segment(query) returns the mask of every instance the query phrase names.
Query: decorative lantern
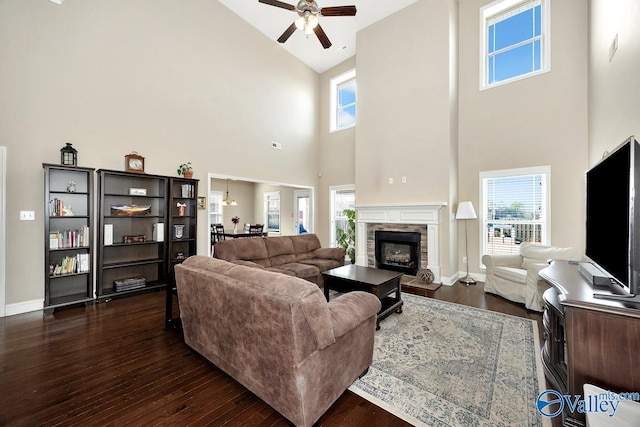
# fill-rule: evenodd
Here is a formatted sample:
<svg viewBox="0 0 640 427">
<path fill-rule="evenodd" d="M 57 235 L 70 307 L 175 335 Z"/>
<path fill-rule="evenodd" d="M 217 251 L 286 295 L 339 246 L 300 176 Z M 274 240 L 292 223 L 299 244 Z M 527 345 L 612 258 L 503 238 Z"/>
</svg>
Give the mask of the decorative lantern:
<svg viewBox="0 0 640 427">
<path fill-rule="evenodd" d="M 77 166 L 77 150 L 73 148 L 71 143 L 67 143 L 64 147 L 60 149 L 61 157 L 61 164 L 69 166 Z"/>
</svg>

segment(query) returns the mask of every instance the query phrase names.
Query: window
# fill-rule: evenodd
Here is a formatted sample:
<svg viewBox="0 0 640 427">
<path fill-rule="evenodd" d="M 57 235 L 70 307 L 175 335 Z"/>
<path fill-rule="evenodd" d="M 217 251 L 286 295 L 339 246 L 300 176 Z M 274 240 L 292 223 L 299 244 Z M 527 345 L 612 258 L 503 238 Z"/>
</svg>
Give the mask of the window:
<svg viewBox="0 0 640 427">
<path fill-rule="evenodd" d="M 218 224 L 222 223 L 222 208 L 223 192 L 219 191 L 211 191 L 209 194 L 209 206 L 210 224 Z"/>
<path fill-rule="evenodd" d="M 337 230 L 340 229 L 346 230 L 348 225 L 347 218 L 343 211 L 346 209 L 355 209 L 355 186 L 351 185 L 346 185 L 344 186 L 334 186 L 330 187 L 330 229 L 331 233 L 330 237 L 331 241 L 330 243 L 331 247 L 337 247 Z"/>
<path fill-rule="evenodd" d="M 480 173 L 481 196 L 480 201 L 480 210 L 482 254 L 498 254 L 519 253 L 519 245 L 523 242 L 527 242 L 539 244 L 549 244 L 549 221 L 550 215 L 549 201 L 550 167 L 540 167 L 484 172 Z"/>
<path fill-rule="evenodd" d="M 546 72 L 550 69 L 549 5 L 549 0 L 498 0 L 482 8 L 480 12 L 482 49 L 481 62 L 481 89 L 483 89 Z"/>
<path fill-rule="evenodd" d="M 337 131 L 355 126 L 356 122 L 356 71 L 354 69 L 332 79 L 331 78 L 330 85 L 331 94 L 330 105 L 330 131 Z"/>
<path fill-rule="evenodd" d="M 271 233 L 280 233 L 280 191 L 274 192 L 264 192 L 264 210 L 266 217 L 266 232 Z"/>
</svg>

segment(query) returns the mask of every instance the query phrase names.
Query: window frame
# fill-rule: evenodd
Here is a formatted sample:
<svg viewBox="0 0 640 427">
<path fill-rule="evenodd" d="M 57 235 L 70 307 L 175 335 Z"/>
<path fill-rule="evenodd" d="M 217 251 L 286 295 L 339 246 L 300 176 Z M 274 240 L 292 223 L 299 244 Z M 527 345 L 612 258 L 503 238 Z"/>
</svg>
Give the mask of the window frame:
<svg viewBox="0 0 640 427">
<path fill-rule="evenodd" d="M 480 8 L 479 19 L 480 38 L 479 73 L 479 83 L 480 91 L 508 84 L 549 72 L 551 69 L 551 61 L 550 0 L 497 0 Z M 487 47 L 487 42 L 489 21 L 497 16 L 508 13 L 514 9 L 537 3 L 541 4 L 541 24 L 540 47 L 541 51 L 540 62 L 540 69 L 515 76 L 498 82 L 488 83 L 488 59 L 489 55 Z"/>
<path fill-rule="evenodd" d="M 264 231 L 268 233 L 268 235 L 280 235 L 281 229 L 281 202 L 280 191 L 271 191 L 269 192 L 264 192 L 263 199 L 264 197 L 264 221 L 265 227 Z M 277 228 L 270 228 L 269 217 L 270 214 L 277 216 Z M 274 208 L 277 208 L 277 212 L 270 212 L 269 209 L 272 203 Z"/>
<path fill-rule="evenodd" d="M 486 225 L 488 221 L 485 208 L 486 202 L 485 179 L 533 175 L 542 175 L 543 192 L 542 197 L 542 202 L 544 206 L 544 224 L 542 228 L 540 245 L 550 245 L 551 237 L 551 167 L 547 165 L 545 166 L 527 167 L 521 168 L 486 171 L 479 172 L 479 213 L 478 217 L 479 221 L 479 263 L 480 269 L 484 271 L 486 268 L 482 261 L 482 256 L 487 254 L 486 229 Z"/>
<path fill-rule="evenodd" d="M 329 216 L 330 243 L 330 247 L 337 247 L 337 237 L 336 228 L 335 221 L 336 223 L 335 208 L 335 194 L 342 191 L 347 192 L 354 192 L 354 210 L 355 208 L 355 184 L 349 184 L 347 185 L 338 185 L 329 187 L 329 202 L 330 207 Z"/>
<path fill-rule="evenodd" d="M 330 119 L 329 128 L 329 132 L 331 133 L 355 127 L 357 122 L 357 92 L 356 69 L 354 68 L 339 75 L 331 79 L 330 80 L 330 107 L 329 115 Z M 338 93 L 339 89 L 348 83 L 352 82 L 356 83 L 356 101 L 348 106 L 354 105 L 356 108 L 356 119 L 353 124 L 346 126 L 338 127 L 338 118 L 340 111 L 338 104 Z"/>
</svg>

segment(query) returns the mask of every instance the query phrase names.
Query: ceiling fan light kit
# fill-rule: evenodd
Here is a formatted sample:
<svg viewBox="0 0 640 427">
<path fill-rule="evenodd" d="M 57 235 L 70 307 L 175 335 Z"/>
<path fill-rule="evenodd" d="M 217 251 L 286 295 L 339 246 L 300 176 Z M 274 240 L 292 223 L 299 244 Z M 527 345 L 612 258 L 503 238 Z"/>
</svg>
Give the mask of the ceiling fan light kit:
<svg viewBox="0 0 640 427">
<path fill-rule="evenodd" d="M 319 23 L 318 14 L 325 17 L 338 16 L 355 16 L 357 11 L 355 6 L 340 6 L 320 8 L 315 0 L 300 0 L 295 6 L 278 0 L 257 0 L 261 3 L 285 9 L 291 11 L 295 11 L 299 16 L 284 32 L 276 41 L 282 43 L 286 42 L 296 29 L 303 31 L 307 36 L 315 33 L 323 47 L 326 49 L 333 45 Z"/>
</svg>

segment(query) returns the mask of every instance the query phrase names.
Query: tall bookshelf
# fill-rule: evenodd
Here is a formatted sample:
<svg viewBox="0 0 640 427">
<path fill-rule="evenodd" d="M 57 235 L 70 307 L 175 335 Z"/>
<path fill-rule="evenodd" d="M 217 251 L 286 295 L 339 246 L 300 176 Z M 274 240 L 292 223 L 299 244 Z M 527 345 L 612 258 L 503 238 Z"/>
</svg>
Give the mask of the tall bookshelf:
<svg viewBox="0 0 640 427">
<path fill-rule="evenodd" d="M 50 164 L 43 163 L 45 191 L 44 199 L 45 245 L 45 294 L 44 307 L 45 311 L 52 311 L 57 308 L 69 305 L 89 302 L 93 300 L 93 185 L 94 169 Z"/>
<path fill-rule="evenodd" d="M 174 266 L 181 263 L 188 257 L 196 254 L 197 246 L 197 200 L 198 180 L 172 177 L 169 181 L 169 201 L 168 244 L 167 264 L 168 268 L 166 295 L 166 312 L 165 327 L 170 328 L 180 328 L 174 303 L 177 295 Z"/>
<path fill-rule="evenodd" d="M 96 296 L 99 300 L 161 287 L 165 285 L 167 270 L 167 224 L 169 212 L 167 206 L 168 200 L 167 187 L 169 178 L 164 176 L 125 172 L 100 169 L 98 173 L 100 197 L 99 201 L 97 286 Z"/>
</svg>

